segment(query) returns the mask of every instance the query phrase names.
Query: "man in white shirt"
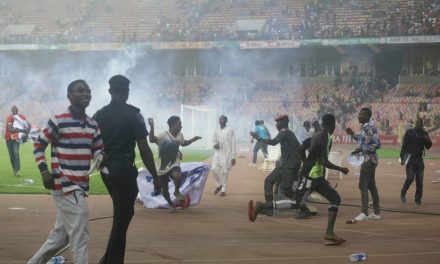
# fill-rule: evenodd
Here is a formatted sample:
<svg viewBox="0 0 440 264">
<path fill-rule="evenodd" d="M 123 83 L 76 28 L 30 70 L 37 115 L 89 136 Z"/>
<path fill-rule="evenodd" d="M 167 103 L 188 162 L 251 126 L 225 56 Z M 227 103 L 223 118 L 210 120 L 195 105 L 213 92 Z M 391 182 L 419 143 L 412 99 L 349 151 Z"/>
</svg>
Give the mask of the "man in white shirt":
<svg viewBox="0 0 440 264">
<path fill-rule="evenodd" d="M 309 121 L 304 121 L 303 126 L 299 127 L 296 133 L 299 143 L 302 144 L 307 138 L 311 138 L 313 134 L 314 133 L 310 130 L 311 126 Z"/>
<path fill-rule="evenodd" d="M 226 196 L 227 182 L 230 169 L 234 166 L 236 162 L 235 158 L 236 152 L 236 140 L 234 131 L 232 128 L 226 127 L 227 120 L 226 116 L 222 115 L 219 119 L 220 128 L 214 132 L 213 141 L 214 145 L 213 147 L 215 150 L 212 161 L 212 170 L 215 183 L 216 187 L 214 194 L 218 194 L 220 191 L 220 196 Z M 220 174 L 223 174 L 223 179 L 220 178 Z"/>
</svg>

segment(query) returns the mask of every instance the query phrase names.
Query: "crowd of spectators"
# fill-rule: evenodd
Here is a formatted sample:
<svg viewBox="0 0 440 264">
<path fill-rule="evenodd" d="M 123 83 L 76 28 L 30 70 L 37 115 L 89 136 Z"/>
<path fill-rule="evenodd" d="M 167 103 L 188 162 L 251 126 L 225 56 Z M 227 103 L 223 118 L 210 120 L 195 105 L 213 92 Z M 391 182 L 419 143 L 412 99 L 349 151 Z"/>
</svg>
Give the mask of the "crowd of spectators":
<svg viewBox="0 0 440 264">
<path fill-rule="evenodd" d="M 374 111 L 375 115 L 373 119 L 377 122 L 381 134 L 396 134 L 400 122 L 406 128 L 411 127 L 411 121 L 422 116 L 425 120 L 425 126 L 432 130 L 440 129 L 440 85 L 429 84 L 411 85 L 400 85 L 393 88 L 385 88 L 379 84 L 360 82 L 354 82 L 356 75 L 348 82 L 337 85 L 333 84 L 323 84 L 309 85 L 293 84 L 280 81 L 260 81 L 256 82 L 248 81 L 240 83 L 208 83 L 203 81 L 199 83 L 188 83 L 166 77 L 163 78 L 163 82 L 152 88 L 158 96 L 158 104 L 164 108 L 173 107 L 177 110 L 182 104 L 219 107 L 221 112 L 239 114 L 252 117 L 259 120 L 272 120 L 275 115 L 289 113 L 296 115 L 297 122 L 319 120 L 324 113 L 333 113 L 337 119 L 337 132 L 343 132 L 347 126 L 357 126 L 357 115 L 360 108 L 365 107 L 371 107 Z M 409 95 L 405 94 L 409 89 L 414 93 Z"/>
<path fill-rule="evenodd" d="M 368 1 L 340 0 L 317 0 L 307 4 L 305 9 L 306 17 L 305 22 L 298 28 L 293 28 L 293 31 L 300 31 L 300 35 L 304 38 L 335 38 L 368 37 L 404 36 L 423 35 L 436 35 L 440 34 L 440 4 L 437 0 L 419 1 L 412 0 L 406 1 L 386 1 L 372 0 Z"/>
<path fill-rule="evenodd" d="M 33 8 L 25 8 L 36 4 L 23 1 L 1 1 L 0 6 L 0 30 L 4 31 L 8 25 L 31 24 L 36 25 L 32 33 L 20 35 L 5 33 L 0 38 L 0 43 L 59 43 L 82 42 L 127 42 L 150 41 L 201 41 L 244 40 L 274 40 L 371 37 L 432 35 L 440 35 L 440 3 L 436 0 L 396 0 L 390 1 L 368 0 L 361 1 L 349 0 L 300 0 L 296 1 L 280 0 L 181 0 L 147 1 L 133 0 L 127 1 L 117 0 L 113 1 L 95 0 L 76 0 L 72 1 L 60 1 L 55 5 L 50 1 L 43 1 Z M 233 28 L 236 19 L 263 19 L 267 22 L 261 30 L 239 31 Z M 36 13 L 40 14 L 38 21 L 35 17 Z"/>
<path fill-rule="evenodd" d="M 440 127 L 440 84 L 399 85 L 386 90 L 383 97 L 363 97 L 359 95 L 359 90 L 366 90 L 366 86 L 356 86 L 351 83 L 333 84 L 318 84 L 310 85 L 294 84 L 276 80 L 252 82 L 253 81 L 219 83 L 203 81 L 197 82 L 186 82 L 168 77 L 160 77 L 161 81 L 149 84 L 145 93 L 155 96 L 151 98 L 156 104 L 158 111 L 171 110 L 178 112 L 181 104 L 201 106 L 217 106 L 222 113 L 232 113 L 236 116 L 249 116 L 256 120 L 271 120 L 278 114 L 288 114 L 294 116 L 297 125 L 306 120 L 312 121 L 319 120 L 324 113 L 333 113 L 337 119 L 337 132 L 343 132 L 347 126 L 358 127 L 357 116 L 360 107 L 371 107 L 374 111 L 373 119 L 377 124 L 381 134 L 397 134 L 398 130 L 410 127 L 417 117 L 423 117 L 428 130 L 437 132 Z M 45 78 L 45 83 L 34 83 L 30 92 L 24 84 L 12 82 L 3 83 L 7 87 L 1 87 L 12 93 L 3 93 L 0 97 L 0 112 L 5 115 L 9 112 L 11 99 L 19 106 L 20 111 L 26 114 L 35 126 L 42 126 L 47 118 L 48 112 L 62 109 L 64 104 L 64 92 L 55 87 L 49 78 Z"/>
</svg>

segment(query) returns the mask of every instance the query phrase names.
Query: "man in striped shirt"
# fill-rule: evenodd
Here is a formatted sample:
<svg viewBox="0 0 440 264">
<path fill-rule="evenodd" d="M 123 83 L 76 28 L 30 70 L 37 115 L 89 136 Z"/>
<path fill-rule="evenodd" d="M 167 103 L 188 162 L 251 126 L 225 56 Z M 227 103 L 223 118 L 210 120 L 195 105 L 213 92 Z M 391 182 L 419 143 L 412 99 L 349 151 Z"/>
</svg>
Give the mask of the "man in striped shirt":
<svg viewBox="0 0 440 264">
<path fill-rule="evenodd" d="M 91 159 L 102 151 L 103 146 L 100 131 L 96 121 L 86 115 L 85 110 L 91 99 L 91 92 L 87 83 L 82 80 L 76 80 L 69 84 L 67 91 L 67 96 L 71 104 L 67 111 L 50 118 L 47 125 L 42 131 L 34 144 L 34 155 L 43 179 L 44 187 L 52 191 L 52 195 L 57 211 L 56 222 L 46 241 L 27 263 L 46 263 L 56 252 L 70 243 L 74 263 L 84 264 L 88 262 L 89 224 L 89 214 L 86 200 L 89 190 L 89 177 L 88 172 L 90 168 Z M 51 143 L 51 170 L 49 170 L 45 156 L 45 149 Z"/>
</svg>

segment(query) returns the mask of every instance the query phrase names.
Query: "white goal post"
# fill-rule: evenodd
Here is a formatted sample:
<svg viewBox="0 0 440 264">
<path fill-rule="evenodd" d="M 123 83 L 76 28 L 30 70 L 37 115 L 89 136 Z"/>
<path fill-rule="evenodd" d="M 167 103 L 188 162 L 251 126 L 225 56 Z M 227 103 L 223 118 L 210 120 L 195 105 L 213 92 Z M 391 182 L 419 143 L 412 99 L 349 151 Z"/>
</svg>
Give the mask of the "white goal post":
<svg viewBox="0 0 440 264">
<path fill-rule="evenodd" d="M 183 125 L 182 132 L 187 140 L 195 136 L 200 136 L 203 138 L 190 146 L 201 148 L 212 148 L 213 144 L 212 143 L 213 134 L 218 124 L 217 110 L 213 108 L 186 105 L 182 104 L 181 107 L 181 115 L 180 115 Z"/>
</svg>

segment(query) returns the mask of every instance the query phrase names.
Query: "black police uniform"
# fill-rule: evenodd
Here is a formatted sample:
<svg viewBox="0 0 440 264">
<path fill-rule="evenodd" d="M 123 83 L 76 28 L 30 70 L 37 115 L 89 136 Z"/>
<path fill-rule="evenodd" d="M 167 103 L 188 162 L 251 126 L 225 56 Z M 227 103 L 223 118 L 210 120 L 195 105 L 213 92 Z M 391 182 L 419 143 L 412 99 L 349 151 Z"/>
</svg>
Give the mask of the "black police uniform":
<svg viewBox="0 0 440 264">
<path fill-rule="evenodd" d="M 272 204 L 273 198 L 273 187 L 276 182 L 281 183 L 282 193 L 289 198 L 293 198 L 293 191 L 292 187 L 293 183 L 297 178 L 301 162 L 299 154 L 299 149 L 300 145 L 294 133 L 288 129 L 281 129 L 275 138 L 268 141 L 268 145 L 274 145 L 281 144 L 281 155 L 279 163 L 275 169 L 265 178 L 264 187 L 266 203 Z"/>
<path fill-rule="evenodd" d="M 421 129 L 410 129 L 405 132 L 403 140 L 400 156 L 401 160 L 405 160 L 405 154 L 412 154 L 406 166 L 406 179 L 403 186 L 401 190 L 401 197 L 405 197 L 407 191 L 415 178 L 416 182 L 416 186 L 415 199 L 416 204 L 420 205 L 421 203 L 423 191 L 424 169 L 425 168 L 423 159 L 424 153 L 425 148 L 430 149 L 432 145 L 431 140 L 426 140 L 423 136 L 429 136 L 427 132 Z"/>
<path fill-rule="evenodd" d="M 135 159 L 135 148 L 137 139 L 147 138 L 148 134 L 144 121 L 139 109 L 124 102 L 118 102 L 112 101 L 96 113 L 95 117 L 101 130 L 104 145 L 105 157 L 104 164 L 108 169 L 108 174 L 101 172 L 102 179 L 108 190 L 113 202 L 113 223 L 111 232 L 105 255 L 100 263 L 123 263 L 124 259 L 127 229 L 134 214 L 134 204 L 138 193 L 137 178 L 138 172 L 134 163 Z"/>
</svg>

